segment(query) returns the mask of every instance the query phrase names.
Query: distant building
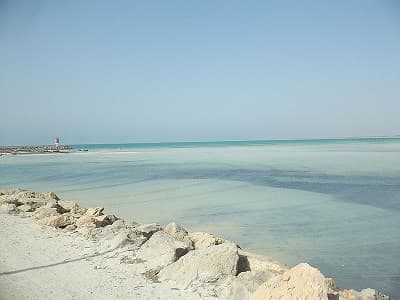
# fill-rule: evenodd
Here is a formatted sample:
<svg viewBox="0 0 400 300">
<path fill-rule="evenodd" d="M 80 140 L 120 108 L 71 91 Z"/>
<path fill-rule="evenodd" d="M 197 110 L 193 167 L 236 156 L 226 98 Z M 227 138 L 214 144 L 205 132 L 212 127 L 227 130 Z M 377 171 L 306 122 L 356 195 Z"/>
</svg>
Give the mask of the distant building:
<svg viewBox="0 0 400 300">
<path fill-rule="evenodd" d="M 60 141 L 59 137 L 56 137 L 54 140 L 54 145 L 57 147 L 59 147 L 60 143 Z"/>
</svg>

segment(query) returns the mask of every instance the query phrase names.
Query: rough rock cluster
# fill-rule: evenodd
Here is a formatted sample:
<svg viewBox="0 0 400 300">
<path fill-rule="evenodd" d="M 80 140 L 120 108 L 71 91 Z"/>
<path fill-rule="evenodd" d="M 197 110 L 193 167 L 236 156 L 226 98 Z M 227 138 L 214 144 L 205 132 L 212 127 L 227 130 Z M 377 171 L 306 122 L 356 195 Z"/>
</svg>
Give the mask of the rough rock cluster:
<svg viewBox="0 0 400 300">
<path fill-rule="evenodd" d="M 59 152 L 66 153 L 73 148 L 71 146 L 67 145 L 62 145 L 58 146 L 52 145 L 38 145 L 36 146 L 0 146 L 0 155 L 7 154 L 25 154 L 36 153 L 34 154 L 42 153 L 40 154 L 47 153 L 57 153 Z"/>
<path fill-rule="evenodd" d="M 180 289 L 188 289 L 198 292 L 201 296 L 233 300 L 280 300 L 293 299 L 306 300 L 389 300 L 390 298 L 373 289 L 366 289 L 359 292 L 352 290 L 340 291 L 333 279 L 324 277 L 319 270 L 305 263 L 302 263 L 290 268 L 268 257 L 245 252 L 237 244 L 204 232 L 189 232 L 174 222 L 163 228 L 157 224 L 146 224 L 128 223 L 111 214 L 103 214 L 103 207 L 82 208 L 76 202 L 60 200 L 54 193 L 40 193 L 24 190 L 14 189 L 12 190 L 0 190 L 0 209 L 8 213 L 33 218 L 38 224 L 53 227 L 61 230 L 78 232 L 85 238 L 93 240 L 101 252 L 115 251 L 117 249 L 126 249 L 130 255 L 125 257 L 122 263 L 140 263 L 146 266 L 145 277 L 154 282 L 169 281 Z"/>
</svg>

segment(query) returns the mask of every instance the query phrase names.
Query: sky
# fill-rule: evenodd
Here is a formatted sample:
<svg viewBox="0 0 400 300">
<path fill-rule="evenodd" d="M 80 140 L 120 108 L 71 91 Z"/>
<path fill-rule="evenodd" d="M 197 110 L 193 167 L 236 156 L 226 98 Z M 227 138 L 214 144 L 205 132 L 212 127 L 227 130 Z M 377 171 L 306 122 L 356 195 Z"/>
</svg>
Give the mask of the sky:
<svg viewBox="0 0 400 300">
<path fill-rule="evenodd" d="M 400 133 L 400 2 L 396 0 L 280 1 L 89 1 L 0 0 L 0 145 L 49 144 L 58 135 L 65 144 L 183 141 L 320 138 L 392 135 Z"/>
</svg>

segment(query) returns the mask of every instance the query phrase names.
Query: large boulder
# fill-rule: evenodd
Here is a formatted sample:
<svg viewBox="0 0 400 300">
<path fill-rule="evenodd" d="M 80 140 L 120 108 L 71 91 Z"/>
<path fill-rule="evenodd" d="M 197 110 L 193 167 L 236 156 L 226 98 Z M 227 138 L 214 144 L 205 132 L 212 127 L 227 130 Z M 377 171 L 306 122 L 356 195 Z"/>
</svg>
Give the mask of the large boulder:
<svg viewBox="0 0 400 300">
<path fill-rule="evenodd" d="M 64 228 L 75 223 L 75 218 L 71 216 L 59 215 L 57 216 L 52 216 L 46 217 L 37 221 L 38 224 L 42 225 L 46 225 L 51 227 L 60 228 Z"/>
<path fill-rule="evenodd" d="M 165 226 L 164 231 L 168 233 L 177 239 L 187 244 L 189 249 L 193 249 L 193 243 L 191 239 L 189 237 L 188 233 L 184 228 L 177 224 L 173 222 L 168 224 Z"/>
<path fill-rule="evenodd" d="M 316 300 L 328 300 L 328 287 L 325 279 L 318 269 L 312 267 L 305 263 L 301 263 L 280 275 L 269 280 L 263 284 L 251 295 L 250 300 L 288 300 L 292 299 L 303 300 L 307 300 L 311 299 Z"/>
<path fill-rule="evenodd" d="M 169 234 L 163 231 L 158 231 L 151 236 L 149 240 L 144 243 L 138 251 L 137 257 L 148 262 L 148 265 L 152 267 L 159 267 L 166 266 L 174 262 L 189 251 L 187 244 L 184 243 L 176 239 Z"/>
<path fill-rule="evenodd" d="M 176 281 L 177 286 L 183 289 L 189 288 L 195 288 L 203 285 L 207 283 L 213 283 L 226 276 L 235 276 L 237 273 L 237 265 L 239 258 L 236 244 L 227 242 L 220 245 L 213 246 L 202 249 L 191 251 L 176 262 L 166 267 L 160 271 L 159 276 L 160 279 Z"/>
<path fill-rule="evenodd" d="M 189 237 L 193 243 L 194 249 L 203 249 L 212 246 L 221 244 L 226 241 L 225 240 L 208 233 L 202 232 L 192 232 L 194 233 L 189 233 Z"/>
<path fill-rule="evenodd" d="M 237 267 L 238 275 L 236 276 L 228 276 L 225 280 L 218 282 L 218 286 L 215 290 L 218 296 L 218 298 L 228 300 L 248 300 L 251 294 L 255 292 L 260 285 L 287 270 L 287 267 L 268 257 L 246 252 L 238 248 L 239 259 Z"/>
</svg>

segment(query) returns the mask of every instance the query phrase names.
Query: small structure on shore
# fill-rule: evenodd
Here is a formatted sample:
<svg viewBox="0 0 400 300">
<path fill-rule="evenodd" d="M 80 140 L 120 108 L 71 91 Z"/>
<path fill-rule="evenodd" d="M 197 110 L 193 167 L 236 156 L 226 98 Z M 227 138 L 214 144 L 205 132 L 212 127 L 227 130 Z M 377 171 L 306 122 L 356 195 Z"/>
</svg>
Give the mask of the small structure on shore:
<svg viewBox="0 0 400 300">
<path fill-rule="evenodd" d="M 54 140 L 54 145 L 44 145 L 22 146 L 0 146 L 0 155 L 7 154 L 30 154 L 35 153 L 39 154 L 50 153 L 69 153 L 72 148 L 71 146 L 67 145 L 60 145 L 60 140 L 57 136 Z"/>
</svg>

